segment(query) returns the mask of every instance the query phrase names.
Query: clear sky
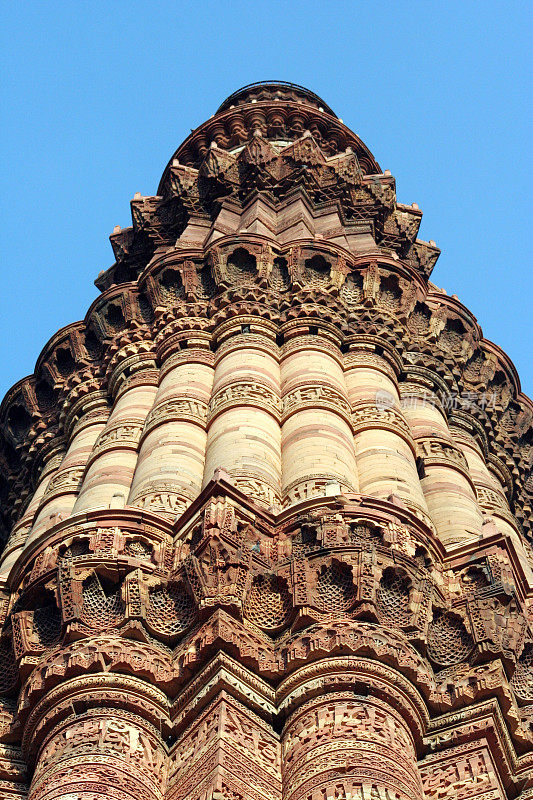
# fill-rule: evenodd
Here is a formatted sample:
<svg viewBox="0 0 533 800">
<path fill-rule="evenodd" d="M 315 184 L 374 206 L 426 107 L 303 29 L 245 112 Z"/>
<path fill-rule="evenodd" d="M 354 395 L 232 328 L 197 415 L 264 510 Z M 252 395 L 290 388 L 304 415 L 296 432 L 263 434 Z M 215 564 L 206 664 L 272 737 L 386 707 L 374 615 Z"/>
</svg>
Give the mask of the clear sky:
<svg viewBox="0 0 533 800">
<path fill-rule="evenodd" d="M 533 274 L 531 252 L 531 72 L 532 4 L 524 2 L 434 2 L 348 2 L 203 0 L 199 2 L 16 2 L 4 3 L 0 53 L 2 75 L 2 290 L 0 298 L 0 397 L 18 379 L 30 373 L 48 338 L 65 324 L 82 318 L 97 293 L 92 280 L 114 261 L 108 238 L 114 225 L 130 225 L 129 201 L 136 191 L 154 195 L 167 159 L 191 130 L 212 114 L 225 97 L 245 83 L 278 78 L 302 84 L 319 94 L 367 144 L 381 165 L 396 176 L 399 202 L 417 202 L 424 213 L 420 238 L 434 239 L 443 251 L 431 280 L 460 298 L 476 315 L 487 337 L 501 346 L 516 363 L 525 393 L 533 396 Z"/>
</svg>

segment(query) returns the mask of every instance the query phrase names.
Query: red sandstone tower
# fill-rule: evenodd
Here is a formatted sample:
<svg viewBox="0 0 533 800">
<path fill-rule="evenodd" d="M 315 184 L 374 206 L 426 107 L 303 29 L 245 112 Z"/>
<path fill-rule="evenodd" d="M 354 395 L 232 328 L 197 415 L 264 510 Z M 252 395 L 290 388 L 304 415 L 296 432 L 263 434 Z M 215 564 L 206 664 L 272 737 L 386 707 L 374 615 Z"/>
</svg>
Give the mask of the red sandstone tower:
<svg viewBox="0 0 533 800">
<path fill-rule="evenodd" d="M 0 797 L 45 800 L 495 800 L 533 797 L 533 632 L 531 628 L 533 403 L 522 394 L 514 366 L 499 348 L 485 339 L 471 312 L 428 280 L 440 250 L 416 238 L 422 212 L 397 202 L 394 179 L 320 98 L 298 85 L 266 82 L 239 90 L 187 138 L 169 162 L 155 197 L 135 196 L 131 203 L 133 225 L 110 236 L 117 262 L 96 279 L 101 293 L 82 320 L 59 331 L 44 348 L 32 375 L 13 386 L 0 408 L 4 550 L 1 564 Z"/>
</svg>

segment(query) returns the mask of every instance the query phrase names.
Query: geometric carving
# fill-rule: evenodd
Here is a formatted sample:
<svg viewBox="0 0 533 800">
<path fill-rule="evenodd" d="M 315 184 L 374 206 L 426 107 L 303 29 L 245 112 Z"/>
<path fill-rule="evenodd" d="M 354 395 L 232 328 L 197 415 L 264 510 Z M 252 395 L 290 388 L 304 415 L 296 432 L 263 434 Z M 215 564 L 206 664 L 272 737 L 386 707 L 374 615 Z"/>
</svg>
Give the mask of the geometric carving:
<svg viewBox="0 0 533 800">
<path fill-rule="evenodd" d="M 223 800 L 281 800 L 280 759 L 280 748 L 278 735 L 259 716 L 222 690 L 215 700 L 206 707 L 180 735 L 170 758 L 168 800 L 183 800 L 215 798 Z"/>
<path fill-rule="evenodd" d="M 166 585 L 160 585 L 149 591 L 149 604 L 146 617 L 146 621 L 149 627 L 158 635 L 173 637 L 183 633 L 192 624 L 195 614 L 195 608 L 191 597 L 183 584 L 170 583 Z"/>
<path fill-rule="evenodd" d="M 382 622 L 387 625 L 396 626 L 407 625 L 412 614 L 409 605 L 410 586 L 408 579 L 391 568 L 389 568 L 384 572 L 380 581 L 376 596 L 377 608 Z"/>
<path fill-rule="evenodd" d="M 141 560 L 147 560 L 151 559 L 153 552 L 152 547 L 146 543 L 138 540 L 132 540 L 125 545 L 124 551 L 126 554 Z"/>
<path fill-rule="evenodd" d="M 283 738 L 283 767 L 284 796 L 289 800 L 305 800 L 316 797 L 359 798 L 380 798 L 392 797 L 398 800 L 421 800 L 422 792 L 416 764 L 415 750 L 412 737 L 402 717 L 377 698 L 358 696 L 357 690 L 353 693 L 332 692 L 305 704 L 288 719 Z"/>
<path fill-rule="evenodd" d="M 38 645 L 44 649 L 50 647 L 58 642 L 61 632 L 61 613 L 55 604 L 34 609 L 32 621 L 33 625 L 33 635 Z"/>
<path fill-rule="evenodd" d="M 15 660 L 15 656 L 13 648 L 13 642 L 11 637 L 5 633 L 0 638 L 0 694 L 6 694 L 12 691 L 16 685 L 18 678 L 17 666 Z"/>
<path fill-rule="evenodd" d="M 300 86 L 260 83 L 239 91 L 188 137 L 165 171 L 157 195 L 132 200 L 132 227 L 111 236 L 116 262 L 96 280 L 102 294 L 83 320 L 57 332 L 43 350 L 33 375 L 14 386 L 0 408 L 0 529 L 7 533 L 0 606 L 0 796 L 47 800 L 423 800 L 464 800 L 533 797 L 533 556 L 524 539 L 532 529 L 533 411 L 506 356 L 483 337 L 470 311 L 427 280 L 440 251 L 417 239 L 422 212 L 396 202 L 395 180 L 320 99 Z"/>
<path fill-rule="evenodd" d="M 244 605 L 244 613 L 247 618 L 263 629 L 274 630 L 282 626 L 286 623 L 292 607 L 291 600 L 285 581 L 274 575 L 256 575 L 252 580 L 252 585 Z"/>
<path fill-rule="evenodd" d="M 113 585 L 102 579 L 97 573 L 93 572 L 83 583 L 82 593 L 83 599 L 81 618 L 84 623 L 96 631 L 102 631 L 116 626 L 122 618 L 124 613 L 124 605 L 120 585 Z"/>
<path fill-rule="evenodd" d="M 473 648 L 473 641 L 460 617 L 450 612 L 442 612 L 437 610 L 429 626 L 427 643 L 429 656 L 438 666 L 445 667 L 460 663 L 466 660 Z"/>
<path fill-rule="evenodd" d="M 329 565 L 323 565 L 320 569 L 316 581 L 318 606 L 321 610 L 330 612 L 337 611 L 343 611 L 347 609 L 352 605 L 355 595 L 355 588 L 353 584 L 352 572 L 349 566 L 334 559 Z"/>
<path fill-rule="evenodd" d="M 487 740 L 481 730 L 473 742 L 449 748 L 440 753 L 433 754 L 422 762 L 422 774 L 425 797 L 430 799 L 435 798 L 439 800 L 504 800 L 507 796 L 495 771 L 494 763 Z"/>
<path fill-rule="evenodd" d="M 517 663 L 515 671 L 511 679 L 511 685 L 516 695 L 521 699 L 527 702 L 533 702 L 533 646 L 527 643 Z"/>
</svg>

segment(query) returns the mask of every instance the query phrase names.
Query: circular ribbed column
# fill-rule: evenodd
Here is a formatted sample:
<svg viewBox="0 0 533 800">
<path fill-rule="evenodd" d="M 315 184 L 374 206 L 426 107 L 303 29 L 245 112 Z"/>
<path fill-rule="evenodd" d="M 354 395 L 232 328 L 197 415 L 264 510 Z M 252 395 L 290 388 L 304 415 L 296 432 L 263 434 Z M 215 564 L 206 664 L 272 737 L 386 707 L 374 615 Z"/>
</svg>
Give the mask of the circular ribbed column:
<svg viewBox="0 0 533 800">
<path fill-rule="evenodd" d="M 421 739 L 423 704 L 414 689 L 393 670 L 363 660 L 340 658 L 306 666 L 295 673 L 282 684 L 279 691 L 283 696 L 282 708 L 291 709 L 282 732 L 282 771 L 284 800 L 320 800 L 339 797 L 354 800 L 373 800 L 379 798 L 390 798 L 396 800 L 422 800 L 423 794 L 417 763 L 415 737 Z"/>
<path fill-rule="evenodd" d="M 60 443 L 58 447 L 52 447 L 48 453 L 43 467 L 34 493 L 21 519 L 15 528 L 19 528 L 26 524 L 31 523 L 40 504 L 45 494 L 47 488 L 50 482 L 60 467 L 65 454 Z"/>
<path fill-rule="evenodd" d="M 455 442 L 461 447 L 466 459 L 470 476 L 475 487 L 477 498 L 482 511 L 493 518 L 496 525 L 503 532 L 514 537 L 518 529 L 516 521 L 512 514 L 504 491 L 501 484 L 493 473 L 489 472 L 482 450 L 474 438 L 462 429 L 454 425 L 451 429 Z"/>
<path fill-rule="evenodd" d="M 36 538 L 42 530 L 50 525 L 53 520 L 63 519 L 69 516 L 73 510 L 88 459 L 99 436 L 103 430 L 109 414 L 107 398 L 104 392 L 99 391 L 84 395 L 69 409 L 66 427 L 73 426 L 70 442 L 65 456 L 59 468 L 48 483 L 39 508 L 29 540 Z"/>
<path fill-rule="evenodd" d="M 188 348 L 174 353 L 169 356 L 161 368 L 161 379 L 153 407 L 147 416 L 142 436 L 140 451 L 128 501 L 129 504 L 167 515 L 171 518 L 184 511 L 201 490 L 205 459 L 207 410 L 213 383 L 213 355 L 204 339 L 195 343 L 190 341 Z"/>
<path fill-rule="evenodd" d="M 476 501 L 474 486 L 468 472 L 467 462 L 461 449 L 454 443 L 438 398 L 431 389 L 417 383 L 409 383 L 401 386 L 402 405 L 417 445 L 417 449 L 423 465 L 423 475 L 421 482 L 429 511 L 441 542 L 449 548 L 480 539 L 481 534 L 482 516 Z"/>
<path fill-rule="evenodd" d="M 265 506 L 280 507 L 281 497 L 280 373 L 274 327 L 260 320 L 250 326 L 250 332 L 235 333 L 236 326 L 241 329 L 241 321 L 237 318 L 228 325 L 220 327 L 217 332 L 218 339 L 228 338 L 220 344 L 216 354 L 213 390 L 209 408 L 206 459 L 204 475 L 204 485 L 208 483 L 217 468 L 223 468 L 231 477 L 236 486 L 257 502 Z"/>
<path fill-rule="evenodd" d="M 516 552 L 526 575 L 530 576 L 533 584 L 533 572 L 520 535 L 518 524 L 510 509 L 506 495 L 501 482 L 488 467 L 482 450 L 477 441 L 458 420 L 454 420 L 454 426 L 450 426 L 454 439 L 461 448 L 467 461 L 469 472 L 474 485 L 479 506 L 484 517 L 490 519 L 501 533 L 510 537 L 514 544 Z"/>
<path fill-rule="evenodd" d="M 11 567 L 15 562 L 27 541 L 36 512 L 40 505 L 49 484 L 59 467 L 64 457 L 61 441 L 51 441 L 42 458 L 44 462 L 35 491 L 22 517 L 14 527 L 3 551 L 0 572 L 0 578 L 8 575 Z"/>
<path fill-rule="evenodd" d="M 166 698 L 159 690 L 138 679 L 120 675 L 94 675 L 71 679 L 50 692 L 33 711 L 26 726 L 23 746 L 30 762 L 36 762 L 27 800 L 139 800 L 143 798 L 163 800 L 166 781 L 166 753 L 160 730 L 167 726 Z"/>
<path fill-rule="evenodd" d="M 92 508 L 113 507 L 124 507 L 129 492 L 138 454 L 138 446 L 144 421 L 153 403 L 156 391 L 157 373 L 153 359 L 148 358 L 139 362 L 139 356 L 133 356 L 121 362 L 112 375 L 110 382 L 110 390 L 115 396 L 115 403 L 104 430 L 98 438 L 91 453 L 79 495 L 74 507 L 75 514 Z"/>
<path fill-rule="evenodd" d="M 417 471 L 415 456 L 416 451 L 411 432 L 402 410 L 394 369 L 385 357 L 368 350 L 357 350 L 344 355 L 345 373 L 349 399 L 351 404 L 360 492 L 384 499 L 394 494 L 400 497 L 408 507 L 427 516 L 428 510 Z"/>
<path fill-rule="evenodd" d="M 351 410 L 348 400 L 342 365 L 342 356 L 337 346 L 323 337 L 302 334 L 290 339 L 282 348 L 281 378 L 283 410 L 282 423 L 283 495 L 284 504 L 289 505 L 311 497 L 323 495 L 327 483 L 337 483 L 347 492 L 357 491 L 357 476 L 353 436 L 350 417 Z"/>
</svg>

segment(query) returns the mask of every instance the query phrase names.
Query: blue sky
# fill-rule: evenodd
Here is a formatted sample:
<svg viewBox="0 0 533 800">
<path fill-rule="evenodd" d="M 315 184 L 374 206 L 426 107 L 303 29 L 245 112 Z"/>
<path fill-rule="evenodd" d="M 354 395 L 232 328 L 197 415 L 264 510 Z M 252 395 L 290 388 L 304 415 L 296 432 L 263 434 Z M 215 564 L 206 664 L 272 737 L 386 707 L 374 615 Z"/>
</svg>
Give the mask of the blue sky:
<svg viewBox="0 0 533 800">
<path fill-rule="evenodd" d="M 236 2 L 74 2 L 4 3 L 0 53 L 2 83 L 2 293 L 0 297 L 0 397 L 17 380 L 31 372 L 44 343 L 61 326 L 81 318 L 96 295 L 93 279 L 114 261 L 108 239 L 114 225 L 130 225 L 129 202 L 136 191 L 154 195 L 167 159 L 191 130 L 212 114 L 225 97 L 245 83 L 276 78 L 302 84 L 319 94 L 368 145 L 384 169 L 390 169 L 397 180 L 398 200 L 418 203 L 424 213 L 420 238 L 434 239 L 443 251 L 433 275 L 434 282 L 460 298 L 477 316 L 487 337 L 503 347 L 517 366 L 525 393 L 533 396 L 533 359 L 531 355 L 533 276 L 530 248 L 531 100 L 531 62 L 528 50 L 532 34 L 532 4 L 515 2 L 330 2 Z"/>
</svg>

